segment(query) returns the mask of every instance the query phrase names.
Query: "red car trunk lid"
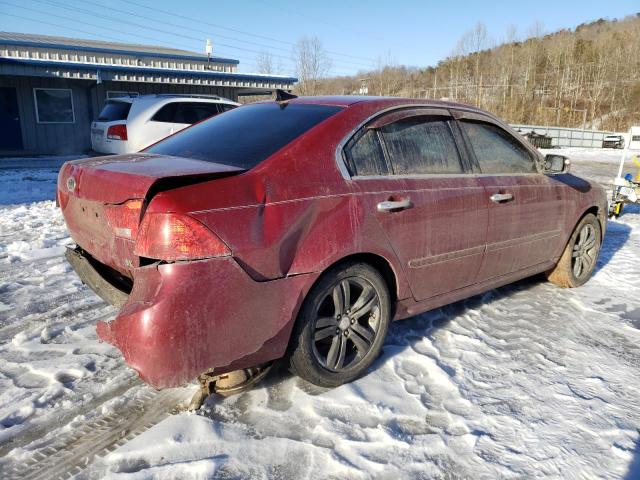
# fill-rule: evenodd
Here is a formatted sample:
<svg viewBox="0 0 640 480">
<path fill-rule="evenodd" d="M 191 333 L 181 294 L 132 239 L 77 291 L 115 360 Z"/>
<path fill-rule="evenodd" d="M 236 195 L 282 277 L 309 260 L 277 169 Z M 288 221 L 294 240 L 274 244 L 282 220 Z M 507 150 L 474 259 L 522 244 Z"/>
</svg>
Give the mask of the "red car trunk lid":
<svg viewBox="0 0 640 480">
<path fill-rule="evenodd" d="M 153 193 L 163 189 L 242 173 L 242 169 L 214 163 L 184 158 L 137 153 L 130 155 L 99 157 L 68 162 L 61 169 L 58 180 L 58 198 L 66 223 L 75 242 L 99 261 L 127 275 L 138 263 L 138 259 L 133 253 L 137 225 L 141 220 L 143 201 L 148 201 Z"/>
<path fill-rule="evenodd" d="M 65 184 L 58 186 L 67 190 L 74 196 L 88 200 L 95 200 L 104 203 L 120 203 L 133 198 L 144 198 L 151 186 L 160 179 L 195 177 L 216 178 L 239 173 L 243 170 L 233 167 L 204 161 L 178 157 L 161 156 L 141 153 L 127 155 L 98 157 L 69 162 L 64 166 L 59 180 Z M 69 190 L 68 185 L 69 178 L 73 178 L 76 187 Z"/>
</svg>

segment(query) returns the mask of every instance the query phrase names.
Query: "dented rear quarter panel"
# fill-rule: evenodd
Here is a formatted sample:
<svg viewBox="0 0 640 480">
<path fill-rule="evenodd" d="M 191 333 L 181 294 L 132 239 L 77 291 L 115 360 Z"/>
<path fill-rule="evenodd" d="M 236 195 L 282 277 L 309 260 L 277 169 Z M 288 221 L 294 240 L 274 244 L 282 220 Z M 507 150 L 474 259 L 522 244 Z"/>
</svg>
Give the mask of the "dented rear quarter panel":
<svg viewBox="0 0 640 480">
<path fill-rule="evenodd" d="M 353 254 L 374 254 L 386 260 L 396 275 L 398 299 L 412 295 L 394 251 L 380 225 L 370 210 L 370 201 L 363 200 L 366 194 L 357 183 L 343 178 L 336 164 L 335 155 L 336 146 L 355 126 L 378 109 L 367 103 L 361 108 L 350 107 L 325 121 L 299 138 L 247 173 L 157 194 L 147 211 L 173 211 L 190 214 L 208 226 L 231 248 L 233 256 L 253 278 L 262 281 L 298 274 L 323 271 L 336 262 Z"/>
</svg>

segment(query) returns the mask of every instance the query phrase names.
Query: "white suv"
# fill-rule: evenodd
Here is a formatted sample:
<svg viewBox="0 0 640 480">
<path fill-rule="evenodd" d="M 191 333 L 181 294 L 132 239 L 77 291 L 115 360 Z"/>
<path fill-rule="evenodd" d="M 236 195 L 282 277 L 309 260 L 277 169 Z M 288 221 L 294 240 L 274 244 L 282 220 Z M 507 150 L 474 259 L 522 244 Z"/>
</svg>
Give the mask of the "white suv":
<svg viewBox="0 0 640 480">
<path fill-rule="evenodd" d="M 96 121 L 91 123 L 91 144 L 94 151 L 107 154 L 120 154 L 140 151 L 152 144 L 197 122 L 234 108 L 240 104 L 221 97 L 200 95 L 155 94 L 136 97 L 121 97 L 108 100 Z"/>
</svg>

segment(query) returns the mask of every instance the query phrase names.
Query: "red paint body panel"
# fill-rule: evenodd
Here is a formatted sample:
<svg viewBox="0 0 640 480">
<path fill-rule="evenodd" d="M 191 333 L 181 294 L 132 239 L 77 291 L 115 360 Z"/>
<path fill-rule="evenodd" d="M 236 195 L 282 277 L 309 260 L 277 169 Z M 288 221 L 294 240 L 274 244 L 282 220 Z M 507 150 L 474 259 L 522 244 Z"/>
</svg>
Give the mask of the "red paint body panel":
<svg viewBox="0 0 640 480">
<path fill-rule="evenodd" d="M 404 106 L 426 104 L 421 100 L 362 97 L 319 97 L 294 99 L 290 102 L 341 106 L 345 108 L 285 146 L 251 170 L 244 172 L 212 163 L 147 154 L 70 162 L 60 171 L 59 192 L 63 213 L 73 239 L 95 259 L 133 279 L 133 291 L 115 320 L 98 324 L 100 337 L 116 345 L 144 380 L 159 388 L 184 384 L 205 371 L 223 372 L 272 360 L 283 355 L 302 300 L 323 271 L 350 255 L 374 255 L 387 264 L 395 278 L 396 318 L 403 318 L 548 269 L 557 260 L 574 226 L 588 209 L 597 208 L 604 226 L 606 199 L 601 188 L 571 175 L 474 175 L 359 178 L 344 176 L 339 166 L 339 147 L 360 125 L 379 112 Z M 145 214 L 157 212 L 187 214 L 203 224 L 229 247 L 231 256 L 189 262 L 157 263 L 141 267 L 141 260 L 132 254 L 134 241 L 117 238 L 102 219 L 104 204 L 123 202 L 131 198 L 145 198 Z M 414 207 L 398 212 L 378 212 L 379 201 L 409 198 Z M 201 176 L 198 183 L 154 191 L 161 179 L 190 178 Z M 499 205 L 488 200 L 493 193 L 513 193 L 514 201 Z M 443 108 L 466 108 L 455 104 L 428 101 L 428 105 Z M 68 193 L 66 183 L 69 175 L 77 179 L 76 190 Z"/>
<path fill-rule="evenodd" d="M 509 193 L 513 195 L 513 201 L 502 203 L 489 203 L 489 219 L 487 239 L 488 248 L 477 281 L 483 281 L 526 268 L 559 256 L 566 241 L 565 217 L 567 213 L 565 205 L 567 201 L 568 193 L 559 181 L 553 177 L 542 175 L 523 175 L 521 176 L 491 176 L 482 178 L 481 182 L 485 187 L 485 194 L 487 198 L 496 193 Z"/>
<path fill-rule="evenodd" d="M 364 180 L 358 183 L 362 192 L 358 194 L 366 211 L 374 215 L 392 245 L 416 300 L 423 300 L 450 290 L 468 286 L 474 282 L 483 257 L 487 231 L 487 203 L 484 190 L 475 177 L 450 179 L 429 177 L 424 179 L 412 178 L 392 178 L 388 180 Z M 413 208 L 393 213 L 377 211 L 377 203 L 388 200 L 402 200 L 406 198 L 412 202 Z"/>
<path fill-rule="evenodd" d="M 255 282 L 229 256 L 225 258 L 138 268 L 134 273 L 134 286 L 129 299 L 115 321 L 98 323 L 98 334 L 104 340 L 118 347 L 129 364 L 138 371 L 144 380 L 157 388 L 162 388 L 185 384 L 201 373 L 216 368 L 221 371 L 236 361 L 260 351 L 262 362 L 283 356 L 286 342 L 269 342 L 274 338 L 290 336 L 291 320 L 318 274 L 301 275 L 270 282 Z"/>
</svg>

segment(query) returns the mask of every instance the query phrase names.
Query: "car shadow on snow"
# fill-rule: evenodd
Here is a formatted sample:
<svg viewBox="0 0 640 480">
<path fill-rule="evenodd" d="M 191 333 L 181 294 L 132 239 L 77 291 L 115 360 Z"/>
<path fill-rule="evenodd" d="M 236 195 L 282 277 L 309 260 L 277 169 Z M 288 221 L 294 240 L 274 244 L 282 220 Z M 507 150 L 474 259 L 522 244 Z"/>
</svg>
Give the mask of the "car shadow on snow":
<svg viewBox="0 0 640 480">
<path fill-rule="evenodd" d="M 609 221 L 607 224 L 606 232 L 598 260 L 594 272 L 594 274 L 608 264 L 615 255 L 617 251 L 622 248 L 629 238 L 632 230 L 629 225 L 620 221 Z M 640 205 L 625 205 L 622 219 L 626 215 L 635 215 L 640 214 Z"/>
<path fill-rule="evenodd" d="M 546 282 L 544 275 L 540 274 L 520 280 L 511 284 L 482 293 L 409 318 L 398 322 L 394 322 L 390 325 L 385 345 L 393 345 L 397 347 L 412 347 L 417 343 L 427 338 L 433 340 L 432 335 L 439 329 L 460 318 L 468 312 L 477 310 L 494 302 L 502 300 L 518 292 L 524 291 Z M 371 368 L 375 368 L 381 364 L 377 363 Z"/>
<path fill-rule="evenodd" d="M 426 339 L 431 339 L 434 332 L 470 311 L 477 310 L 483 306 L 505 298 L 517 292 L 527 290 L 546 281 L 544 275 L 536 275 L 502 287 L 414 316 L 404 320 L 394 322 L 390 324 L 381 355 L 373 364 L 365 375 L 372 373 L 382 367 L 395 353 L 387 353 L 391 351 L 397 352 L 398 348 L 403 351 L 407 348 L 413 348 L 415 344 Z M 282 383 L 291 380 L 293 376 L 289 371 L 285 361 L 280 360 L 276 362 L 272 370 L 258 386 L 268 389 L 279 389 Z M 296 379 L 296 386 L 308 394 L 313 396 L 321 394 L 331 390 L 313 385 L 301 379 Z"/>
<path fill-rule="evenodd" d="M 636 441 L 635 448 L 633 452 L 634 456 L 630 464 L 629 465 L 628 470 L 626 474 L 623 478 L 626 480 L 636 480 L 640 478 L 640 435 Z"/>
</svg>

